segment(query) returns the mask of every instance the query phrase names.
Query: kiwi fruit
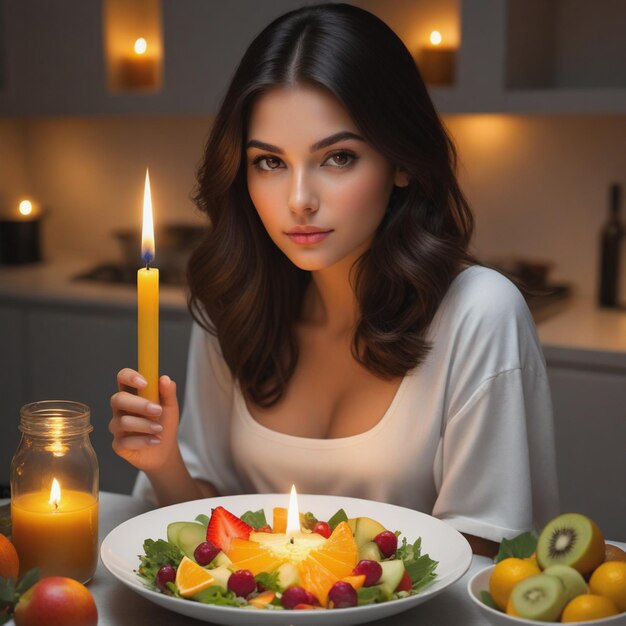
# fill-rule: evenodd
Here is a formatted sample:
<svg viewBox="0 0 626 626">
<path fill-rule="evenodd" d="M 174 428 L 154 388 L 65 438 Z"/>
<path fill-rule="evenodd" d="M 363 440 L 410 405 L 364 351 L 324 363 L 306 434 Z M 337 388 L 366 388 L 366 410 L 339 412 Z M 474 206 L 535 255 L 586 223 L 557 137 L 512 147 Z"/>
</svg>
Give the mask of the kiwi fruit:
<svg viewBox="0 0 626 626">
<path fill-rule="evenodd" d="M 516 584 L 511 594 L 511 605 L 517 615 L 521 618 L 542 621 L 556 621 L 559 617 L 568 600 L 565 588 L 560 578 L 542 573 L 525 579 Z"/>
<path fill-rule="evenodd" d="M 569 566 L 563 565 L 551 565 L 542 572 L 547 575 L 555 576 L 560 579 L 564 586 L 568 602 L 576 596 L 588 593 L 587 583 L 581 574 L 575 569 Z"/>
<path fill-rule="evenodd" d="M 537 544 L 537 560 L 540 567 L 544 569 L 553 565 L 566 565 L 572 567 L 584 575 L 588 574 L 603 562 L 605 554 L 605 544 L 603 534 L 595 522 L 586 516 L 578 513 L 569 513 L 560 515 L 553 519 L 544 527 L 539 536 Z"/>
<path fill-rule="evenodd" d="M 617 546 L 607 543 L 605 546 L 605 561 L 626 561 L 626 552 Z"/>
</svg>

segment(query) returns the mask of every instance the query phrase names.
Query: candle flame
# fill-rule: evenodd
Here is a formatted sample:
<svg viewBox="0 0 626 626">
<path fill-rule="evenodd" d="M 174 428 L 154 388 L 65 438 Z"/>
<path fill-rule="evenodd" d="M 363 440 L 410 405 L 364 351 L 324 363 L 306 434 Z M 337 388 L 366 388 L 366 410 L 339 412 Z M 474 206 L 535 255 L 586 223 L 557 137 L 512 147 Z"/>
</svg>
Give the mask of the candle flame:
<svg viewBox="0 0 626 626">
<path fill-rule="evenodd" d="M 146 38 L 139 38 L 135 41 L 134 46 L 134 52 L 138 55 L 144 55 L 147 50 L 147 43 L 145 39 Z"/>
<path fill-rule="evenodd" d="M 147 265 L 154 260 L 155 254 L 154 228 L 153 223 L 153 216 L 150 185 L 149 174 L 147 168 L 146 175 L 144 192 L 143 215 L 142 240 L 142 258 Z"/>
<path fill-rule="evenodd" d="M 430 41 L 432 45 L 437 46 L 441 44 L 442 42 L 442 36 L 440 32 L 436 30 L 435 30 L 431 32 L 430 37 Z"/>
<path fill-rule="evenodd" d="M 56 478 L 53 478 L 52 484 L 51 486 L 49 504 L 53 507 L 58 508 L 61 498 L 61 492 L 60 485 Z"/>
<path fill-rule="evenodd" d="M 32 202 L 28 200 L 22 200 L 19 204 L 19 213 L 24 216 L 27 216 L 31 214 L 33 210 Z"/>
<path fill-rule="evenodd" d="M 292 485 L 289 502 L 288 509 L 286 532 L 288 537 L 300 532 L 300 520 L 296 488 L 295 490 L 295 485 Z"/>
</svg>

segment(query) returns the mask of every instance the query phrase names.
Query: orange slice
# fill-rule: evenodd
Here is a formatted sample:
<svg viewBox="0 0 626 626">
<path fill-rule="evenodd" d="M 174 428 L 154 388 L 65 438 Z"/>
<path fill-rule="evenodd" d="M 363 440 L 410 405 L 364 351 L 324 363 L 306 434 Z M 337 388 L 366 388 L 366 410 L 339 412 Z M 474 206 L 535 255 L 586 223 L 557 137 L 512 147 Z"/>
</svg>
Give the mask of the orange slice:
<svg viewBox="0 0 626 626">
<path fill-rule="evenodd" d="M 325 606 L 329 589 L 337 581 L 351 575 L 358 558 L 358 550 L 351 530 L 347 522 L 341 522 L 335 529 L 329 538 L 325 539 L 316 533 L 304 533 L 297 536 L 295 545 L 288 545 L 289 538 L 283 533 L 274 533 L 252 532 L 248 540 L 236 538 L 232 540 L 228 555 L 232 562 L 230 569 L 248 569 L 255 575 L 261 572 L 271 573 L 284 563 L 289 562 L 297 566 L 301 585 L 315 595 L 323 606 Z M 280 510 L 277 506 L 274 510 L 274 526 L 280 522 Z"/>
<path fill-rule="evenodd" d="M 363 585 L 365 581 L 366 577 L 365 575 L 349 575 L 351 576 L 346 576 L 341 579 L 342 581 L 347 582 L 356 590 L 360 589 Z"/>
<path fill-rule="evenodd" d="M 302 586 L 315 595 L 322 606 L 326 605 L 328 592 L 335 582 L 351 574 L 358 557 L 358 550 L 350 528 L 347 522 L 340 522 L 324 545 L 317 549 L 311 551 L 306 559 L 299 563 L 298 570 Z"/>
<path fill-rule="evenodd" d="M 286 533 L 288 510 L 283 507 L 273 507 L 273 514 L 272 533 Z"/>
<path fill-rule="evenodd" d="M 230 568 L 234 570 L 241 569 L 249 569 L 255 576 L 261 572 L 266 572 L 270 573 L 287 560 L 286 558 L 278 556 L 265 546 L 253 541 L 244 540 L 235 538 L 232 542 L 228 555 L 232 562 Z"/>
<path fill-rule="evenodd" d="M 209 571 L 199 565 L 192 560 L 185 556 L 181 561 L 178 567 L 175 580 L 175 583 L 181 596 L 186 597 L 190 597 L 214 584 L 215 580 Z"/>
<path fill-rule="evenodd" d="M 275 599 L 276 593 L 270 590 L 266 590 L 255 597 L 248 600 L 249 604 L 258 608 L 264 608 L 268 605 Z"/>
</svg>

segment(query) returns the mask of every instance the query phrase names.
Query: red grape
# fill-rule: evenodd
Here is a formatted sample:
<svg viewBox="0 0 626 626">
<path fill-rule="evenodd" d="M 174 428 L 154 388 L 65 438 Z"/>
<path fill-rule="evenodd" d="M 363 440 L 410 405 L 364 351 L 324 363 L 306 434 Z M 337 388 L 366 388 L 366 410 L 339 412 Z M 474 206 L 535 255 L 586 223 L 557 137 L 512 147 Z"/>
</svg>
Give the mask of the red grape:
<svg viewBox="0 0 626 626">
<path fill-rule="evenodd" d="M 309 592 L 302 587 L 297 585 L 289 587 L 282 593 L 281 604 L 287 609 L 294 609 L 299 604 L 310 604 L 310 599 Z"/>
<path fill-rule="evenodd" d="M 373 541 L 376 543 L 382 555 L 387 558 L 395 554 L 397 547 L 397 538 L 394 532 L 388 531 L 383 531 L 374 537 Z"/>
<path fill-rule="evenodd" d="M 206 541 L 198 545 L 194 551 L 194 558 L 199 565 L 204 566 L 210 564 L 217 555 L 221 550 L 218 546 L 209 541 Z"/>
<path fill-rule="evenodd" d="M 240 569 L 231 574 L 228 580 L 227 585 L 228 589 L 237 595 L 245 598 L 256 589 L 256 581 L 254 576 L 250 570 L 244 569 Z"/>
<path fill-rule="evenodd" d="M 166 564 L 159 569 L 156 576 L 156 584 L 158 588 L 162 591 L 166 588 L 166 583 L 170 582 L 174 582 L 176 578 L 176 570 L 171 564 Z"/>
<path fill-rule="evenodd" d="M 365 575 L 364 587 L 368 587 L 378 583 L 382 574 L 382 568 L 379 562 L 372 560 L 366 559 L 359 561 L 353 570 L 353 575 Z"/>
<path fill-rule="evenodd" d="M 345 608 L 352 607 L 357 605 L 357 592 L 350 584 L 344 581 L 336 581 L 330 589 L 328 595 L 329 606 L 332 608 Z"/>
<path fill-rule="evenodd" d="M 326 538 L 329 538 L 331 534 L 331 530 L 329 524 L 323 521 L 317 521 L 312 530 L 313 533 L 317 533 Z"/>
</svg>

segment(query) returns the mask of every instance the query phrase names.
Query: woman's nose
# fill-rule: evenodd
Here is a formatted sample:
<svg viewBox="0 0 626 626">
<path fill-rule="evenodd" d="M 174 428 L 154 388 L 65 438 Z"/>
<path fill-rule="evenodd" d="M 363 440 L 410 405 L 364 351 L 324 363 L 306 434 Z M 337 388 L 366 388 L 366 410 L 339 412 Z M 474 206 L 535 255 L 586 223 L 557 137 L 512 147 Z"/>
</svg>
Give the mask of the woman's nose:
<svg viewBox="0 0 626 626">
<path fill-rule="evenodd" d="M 289 192 L 288 204 L 290 212 L 298 214 L 308 214 L 316 212 L 319 208 L 319 201 L 316 193 L 306 172 L 302 170 L 294 171 Z"/>
</svg>

